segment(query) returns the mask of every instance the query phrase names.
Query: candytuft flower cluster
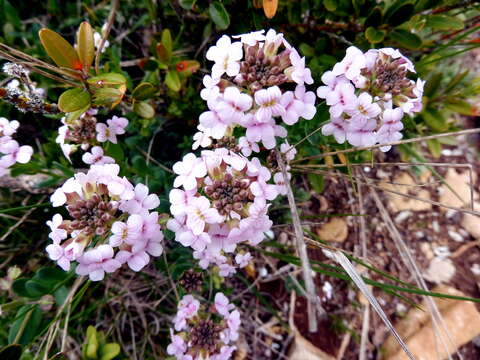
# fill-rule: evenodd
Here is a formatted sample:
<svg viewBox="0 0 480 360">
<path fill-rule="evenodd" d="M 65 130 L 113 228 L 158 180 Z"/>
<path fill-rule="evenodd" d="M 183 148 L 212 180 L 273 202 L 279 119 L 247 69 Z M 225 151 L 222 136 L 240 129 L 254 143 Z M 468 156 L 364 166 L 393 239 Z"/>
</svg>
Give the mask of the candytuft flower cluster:
<svg viewBox="0 0 480 360">
<path fill-rule="evenodd" d="M 167 222 L 167 227 L 175 233 L 175 239 L 183 245 L 194 250 L 193 256 L 199 260 L 200 266 L 205 269 L 211 264 L 217 266 L 220 276 L 229 276 L 235 272 L 235 268 L 246 266 L 251 256 L 248 252 L 238 251 L 238 247 L 244 242 L 254 246 L 264 240 L 264 233 L 271 228 L 272 223 L 267 214 L 268 202 L 276 198 L 279 190 L 277 185 L 268 183 L 271 179 L 271 173 L 256 157 L 251 160 L 224 147 L 212 150 L 204 150 L 198 158 L 192 153 L 185 155 L 182 161 L 175 164 L 173 169 L 177 176 L 174 182 L 175 189 L 170 192 L 170 212 L 175 217 Z"/>
<path fill-rule="evenodd" d="M 229 345 L 238 339 L 238 331 L 241 321 L 239 312 L 229 301 L 223 293 L 217 293 L 215 296 L 215 304 L 207 309 L 196 299 L 191 295 L 185 295 L 179 303 L 177 313 L 174 319 L 174 329 L 170 329 L 171 337 L 171 342 L 167 349 L 168 354 L 174 356 L 178 360 L 199 360 L 203 359 L 218 360 L 229 360 L 237 347 Z"/>
<path fill-rule="evenodd" d="M 207 51 L 206 58 L 213 62 L 211 75 L 206 75 L 203 80 L 204 88 L 201 92 L 201 97 L 206 100 L 209 110 L 200 115 L 199 131 L 194 137 L 194 148 L 211 146 L 213 142 L 232 135 L 234 127 L 245 128 L 245 136 L 239 139 L 239 148 L 247 156 L 253 151 L 258 153 L 260 142 L 267 150 L 276 146 L 276 137 L 286 138 L 288 132 L 274 120 L 279 117 L 286 125 L 293 125 L 301 118 L 312 119 L 315 114 L 315 93 L 306 91 L 305 84 L 313 84 L 310 71 L 305 65 L 305 60 L 284 38 L 282 34 L 270 29 L 265 35 L 263 30 L 231 37 L 224 35 Z"/>
<path fill-rule="evenodd" d="M 61 119 L 62 125 L 58 130 L 58 134 L 56 141 L 60 146 L 65 156 L 70 160 L 70 155 L 80 148 L 85 151 L 91 150 L 83 154 L 82 159 L 85 163 L 90 165 L 95 164 L 100 165 L 114 163 L 114 159 L 104 155 L 103 149 L 99 144 L 109 141 L 115 144 L 117 143 L 117 135 L 121 135 L 125 133 L 125 129 L 128 124 L 128 118 L 114 116 L 106 121 L 107 124 L 98 122 L 95 116 L 99 112 L 95 109 L 90 109 L 74 120 L 68 120 L 67 116 Z"/>
<path fill-rule="evenodd" d="M 372 49 L 364 53 L 356 47 L 352 46 L 347 49 L 345 58 L 335 65 L 332 70 L 323 74 L 322 80 L 325 85 L 318 88 L 317 93 L 318 97 L 325 99 L 329 109 L 331 121 L 322 128 L 322 134 L 327 135 L 333 135 L 339 143 L 347 142 L 355 146 L 369 146 L 401 140 L 403 127 L 402 118 L 406 115 L 411 115 L 421 110 L 424 81 L 419 78 L 415 81 L 410 79 L 408 75 L 416 73 L 412 62 L 397 50 L 390 48 Z M 392 146 L 386 146 L 379 148 L 383 151 L 388 151 Z"/>
<path fill-rule="evenodd" d="M 1 117 L 0 120 L 0 176 L 4 175 L 8 172 L 8 168 L 18 162 L 24 164 L 29 162 L 33 153 L 33 147 L 26 145 L 21 145 L 15 140 L 12 137 L 16 132 L 20 124 L 15 120 L 9 121 L 8 119 Z"/>
<path fill-rule="evenodd" d="M 51 230 L 49 237 L 54 242 L 46 247 L 50 258 L 66 271 L 70 270 L 71 262 L 77 262 L 76 273 L 80 275 L 88 275 L 92 281 L 102 280 L 106 273 L 111 273 L 117 270 L 124 264 L 134 271 L 139 271 L 149 262 L 150 256 L 161 256 L 163 235 L 160 229 L 157 212 L 152 212 L 159 204 L 158 196 L 149 192 L 148 188 L 142 184 L 134 186 L 124 177 L 119 176 L 119 166 L 115 164 L 104 165 L 92 165 L 87 173 L 77 173 L 52 194 L 51 201 L 54 207 L 65 206 L 71 219 L 63 219 L 60 214 L 55 214 L 47 224 Z"/>
</svg>

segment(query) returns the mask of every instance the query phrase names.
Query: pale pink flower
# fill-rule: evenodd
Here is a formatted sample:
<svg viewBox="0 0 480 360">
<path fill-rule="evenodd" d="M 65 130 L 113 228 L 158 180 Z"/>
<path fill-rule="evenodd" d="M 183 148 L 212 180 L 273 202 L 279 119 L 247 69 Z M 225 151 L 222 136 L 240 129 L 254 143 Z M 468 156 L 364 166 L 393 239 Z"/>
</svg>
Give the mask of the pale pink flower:
<svg viewBox="0 0 480 360">
<path fill-rule="evenodd" d="M 197 178 L 203 178 L 207 173 L 205 164 L 201 159 L 196 157 L 193 153 L 189 153 L 183 157 L 183 160 L 174 164 L 173 167 L 173 171 L 178 175 L 174 181 L 174 187 L 178 187 L 183 186 L 185 190 L 194 190 L 197 186 Z"/>
<path fill-rule="evenodd" d="M 170 355 L 178 357 L 183 356 L 187 349 L 187 345 L 183 339 L 182 337 L 173 334 L 173 331 L 171 331 L 171 335 L 172 341 L 167 347 L 167 353 Z"/>
<path fill-rule="evenodd" d="M 225 135 L 227 128 L 233 123 L 233 119 L 227 116 L 221 116 L 219 112 L 219 108 L 221 104 L 221 96 L 214 100 L 209 100 L 207 103 L 209 110 L 202 113 L 199 118 L 200 125 L 210 131 L 210 136 L 216 139 L 221 139 Z"/>
<path fill-rule="evenodd" d="M 0 136 L 10 136 L 14 134 L 17 130 L 19 126 L 20 125 L 18 121 L 14 120 L 10 121 L 4 117 L 0 117 Z"/>
<path fill-rule="evenodd" d="M 237 254 L 235 257 L 235 261 L 239 266 L 241 268 L 246 267 L 251 259 L 252 259 L 252 255 L 248 252 L 249 253 L 241 254 Z"/>
<path fill-rule="evenodd" d="M 340 117 L 338 118 L 334 118 L 328 123 L 323 126 L 321 131 L 323 135 L 327 136 L 332 135 L 333 135 L 338 143 L 342 144 L 344 143 L 346 139 L 347 129 L 348 124 L 345 120 L 344 118 Z"/>
<path fill-rule="evenodd" d="M 247 138 L 248 137 L 243 136 L 238 139 L 238 145 L 240 148 L 243 155 L 248 157 L 249 156 L 254 152 L 259 152 L 260 150 L 258 144 L 254 142 L 250 142 Z"/>
<path fill-rule="evenodd" d="M 255 114 L 256 119 L 261 122 L 267 122 L 274 116 L 283 116 L 285 113 L 285 109 L 280 102 L 282 94 L 278 86 L 273 86 L 266 89 L 262 89 L 255 92 L 254 96 L 255 102 L 259 107 Z"/>
<path fill-rule="evenodd" d="M 120 209 L 125 212 L 132 214 L 139 214 L 148 213 L 148 211 L 156 208 L 160 205 L 160 200 L 156 194 L 149 194 L 149 188 L 143 184 L 137 184 L 134 189 L 134 195 L 133 199 L 126 201 L 121 204 Z"/>
<path fill-rule="evenodd" d="M 380 114 L 381 110 L 380 106 L 377 103 L 373 102 L 373 99 L 371 95 L 365 92 L 362 92 L 355 101 L 351 103 L 346 105 L 344 111 L 349 115 L 350 115 L 353 121 L 364 120 L 376 117 Z"/>
<path fill-rule="evenodd" d="M 366 60 L 365 56 L 362 51 L 357 48 L 351 45 L 346 51 L 346 55 L 343 60 L 335 65 L 332 71 L 335 76 L 344 75 L 347 79 L 352 80 L 359 76 L 362 68 L 366 67 Z"/>
<path fill-rule="evenodd" d="M 213 78 L 209 75 L 205 75 L 203 79 L 203 84 L 205 88 L 201 90 L 200 95 L 202 99 L 207 101 L 212 99 L 212 100 L 216 99 L 219 95 L 220 94 L 220 90 L 218 86 L 220 79 L 218 78 Z"/>
<path fill-rule="evenodd" d="M 212 133 L 211 129 L 207 128 L 206 129 L 203 125 L 199 124 L 196 129 L 200 130 L 192 136 L 194 141 L 192 145 L 192 150 L 196 150 L 200 147 L 204 148 L 208 147 L 212 145 Z"/>
<path fill-rule="evenodd" d="M 63 219 L 61 215 L 59 214 L 55 214 L 52 219 L 46 222 L 47 226 L 49 226 L 51 230 L 49 234 L 49 238 L 52 239 L 55 244 L 59 244 L 62 240 L 66 239 L 68 235 L 66 230 L 58 227 L 62 225 Z"/>
<path fill-rule="evenodd" d="M 79 275 L 88 275 L 91 281 L 99 281 L 103 279 L 106 273 L 110 273 L 115 271 L 121 267 L 121 263 L 113 258 L 114 254 L 113 248 L 109 245 L 103 244 L 84 253 L 78 260 L 79 263 L 76 269 L 76 273 Z"/>
<path fill-rule="evenodd" d="M 186 320 L 191 318 L 195 316 L 200 308 L 200 304 L 198 300 L 194 299 L 192 295 L 185 295 L 180 301 L 178 306 L 178 310 L 176 315 L 174 319 L 174 327 L 176 331 L 182 331 L 186 326 Z"/>
<path fill-rule="evenodd" d="M 105 157 L 103 149 L 99 146 L 96 146 L 92 147 L 91 152 L 87 152 L 82 155 L 82 159 L 85 163 L 90 165 L 93 164 L 98 164 L 98 165 L 115 163 L 115 161 L 112 157 L 106 156 Z"/>
<path fill-rule="evenodd" d="M 210 202 L 205 196 L 201 196 L 190 199 L 187 211 L 187 221 L 186 221 L 188 228 L 190 228 L 195 235 L 200 235 L 204 230 L 206 224 L 210 224 L 217 223 L 223 221 L 223 217 L 220 215 L 216 209 L 210 207 Z"/>
<path fill-rule="evenodd" d="M 365 118 L 360 120 L 354 121 L 349 123 L 347 130 L 347 139 L 350 144 L 354 146 L 360 146 L 362 147 L 375 145 L 376 141 L 376 137 L 375 130 L 377 126 L 376 119 L 371 119 Z"/>
<path fill-rule="evenodd" d="M 107 123 L 109 127 L 110 132 L 114 133 L 116 135 L 121 135 L 125 133 L 125 129 L 128 124 L 128 119 L 127 119 L 123 117 L 118 117 L 114 115 L 111 119 L 107 120 Z"/>
<path fill-rule="evenodd" d="M 215 295 L 215 307 L 218 313 L 223 316 L 228 316 L 229 312 L 236 307 L 228 301 L 228 299 L 223 293 L 219 292 Z"/>
<path fill-rule="evenodd" d="M 288 125 L 292 125 L 299 121 L 298 120 L 301 114 L 305 110 L 302 102 L 295 98 L 293 91 L 288 91 L 283 94 L 281 98 L 280 103 L 285 109 L 285 113 L 282 117 L 282 120 Z"/>
<path fill-rule="evenodd" d="M 246 127 L 246 138 L 251 142 L 262 142 L 266 149 L 270 149 L 274 148 L 276 143 L 275 136 L 276 125 L 274 120 L 271 117 L 270 120 L 266 122 L 259 121 L 251 114 L 247 114 L 242 122 L 242 126 Z"/>
<path fill-rule="evenodd" d="M 251 46 L 255 46 L 258 42 L 263 41 L 267 38 L 266 37 L 265 34 L 264 36 L 265 30 L 258 30 L 260 31 L 255 31 L 248 33 L 237 35 L 232 36 L 232 38 L 236 39 L 240 39 L 240 41 L 244 44 Z"/>
<path fill-rule="evenodd" d="M 235 122 L 240 122 L 244 115 L 244 112 L 248 111 L 252 106 L 253 99 L 247 94 L 242 94 L 237 87 L 227 87 L 223 93 L 223 97 L 218 103 L 217 111 L 222 119 L 230 119 L 230 122 L 237 123 Z"/>
<path fill-rule="evenodd" d="M 65 271 L 69 271 L 70 269 L 70 260 L 65 256 L 64 247 L 61 246 L 57 244 L 51 244 L 46 247 L 46 250 L 50 259 L 57 262 L 58 265 Z"/>
<path fill-rule="evenodd" d="M 296 50 L 292 48 L 290 51 L 289 57 L 293 67 L 293 70 L 290 75 L 293 81 L 299 85 L 303 85 L 304 83 L 308 84 L 312 84 L 313 80 L 310 69 L 305 66 L 305 57 L 301 57 Z"/>
<path fill-rule="evenodd" d="M 310 121 L 314 116 L 316 112 L 315 102 L 316 98 L 314 93 L 306 90 L 305 86 L 301 85 L 298 85 L 295 90 L 295 97 L 300 101 L 302 105 L 301 109 L 302 109 L 299 113 L 300 116 Z"/>
<path fill-rule="evenodd" d="M 217 42 L 215 46 L 210 47 L 206 54 L 207 59 L 215 62 L 212 68 L 212 78 L 220 78 L 225 73 L 231 77 L 235 76 L 239 73 L 240 67 L 239 61 L 242 59 L 243 55 L 242 43 L 238 42 L 232 43 L 230 38 L 226 35 L 223 35 Z"/>
<path fill-rule="evenodd" d="M 356 99 L 355 93 L 355 89 L 351 83 L 339 83 L 334 90 L 328 93 L 326 97 L 326 103 L 330 106 L 329 110 L 331 117 L 339 117 L 348 105 L 355 103 Z"/>
</svg>

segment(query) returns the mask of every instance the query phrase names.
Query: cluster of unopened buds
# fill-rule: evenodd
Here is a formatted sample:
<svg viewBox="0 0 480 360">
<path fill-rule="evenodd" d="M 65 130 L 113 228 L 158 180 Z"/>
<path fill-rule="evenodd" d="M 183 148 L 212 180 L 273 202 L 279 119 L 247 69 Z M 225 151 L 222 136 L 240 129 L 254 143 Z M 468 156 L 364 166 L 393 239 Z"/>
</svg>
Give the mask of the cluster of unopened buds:
<svg viewBox="0 0 480 360">
<path fill-rule="evenodd" d="M 16 132 L 19 126 L 19 122 L 15 120 L 10 121 L 7 119 L 2 117 L 0 120 L 0 176 L 5 175 L 10 167 L 16 163 L 25 163 L 29 162 L 33 153 L 33 147 L 26 145 L 21 145 L 15 140 L 12 137 Z"/>
<path fill-rule="evenodd" d="M 256 158 L 250 160 L 243 156 L 225 148 L 211 150 L 204 150 L 198 158 L 192 153 L 185 155 L 182 161 L 175 164 L 173 169 L 177 176 L 174 182 L 175 189 L 170 192 L 170 212 L 174 217 L 167 222 L 167 227 L 175 233 L 175 239 L 183 245 L 194 250 L 193 256 L 199 260 L 199 266 L 205 269 L 211 264 L 217 265 L 220 276 L 228 276 L 236 272 L 235 267 L 245 267 L 251 258 L 250 252 L 236 251 L 240 244 L 256 245 L 264 239 L 264 233 L 271 229 L 272 223 L 267 214 L 270 201 L 274 200 L 284 185 L 270 184 L 271 172 Z"/>
<path fill-rule="evenodd" d="M 306 91 L 305 84 L 313 84 L 310 71 L 305 65 L 305 59 L 284 39 L 283 35 L 271 29 L 265 35 L 263 30 L 237 36 L 233 36 L 234 42 L 228 35 L 223 35 L 214 46 L 210 47 L 206 55 L 207 59 L 214 62 L 210 76 L 206 75 L 203 80 L 204 88 L 201 92 L 201 97 L 206 100 L 209 110 L 200 115 L 199 131 L 194 137 L 194 148 L 211 146 L 213 140 L 218 140 L 232 135 L 235 127 L 245 128 L 245 136 L 239 138 L 238 147 L 247 157 L 252 151 L 259 152 L 259 142 L 267 149 L 273 149 L 276 144 L 276 137 L 286 138 L 287 134 L 285 128 L 277 124 L 275 118 L 281 118 L 286 125 L 293 125 L 301 118 L 312 119 L 316 112 L 315 103 L 315 93 Z"/>
<path fill-rule="evenodd" d="M 178 360 L 201 360 L 205 359 L 214 360 L 229 360 L 237 347 L 229 345 L 238 339 L 238 331 L 241 321 L 239 312 L 229 301 L 223 293 L 217 293 L 214 300 L 214 304 L 209 308 L 207 308 L 191 295 L 185 295 L 179 302 L 177 313 L 174 319 L 174 329 L 170 329 L 171 335 L 171 342 L 167 349 L 168 354 L 174 356 Z"/>
<path fill-rule="evenodd" d="M 104 151 L 100 144 L 108 141 L 115 144 L 117 143 L 117 135 L 121 135 L 125 133 L 125 129 L 128 124 L 128 118 L 114 116 L 106 121 L 107 124 L 98 122 L 96 116 L 98 112 L 96 109 L 90 109 L 76 119 L 72 121 L 67 120 L 67 117 L 63 117 L 61 121 L 63 125 L 58 130 L 58 134 L 56 141 L 60 146 L 65 156 L 70 160 L 70 155 L 80 148 L 86 152 L 82 156 L 82 160 L 87 164 L 91 165 L 95 164 L 100 165 L 114 163 L 114 159 L 108 156 L 104 155 Z"/>
<path fill-rule="evenodd" d="M 71 219 L 63 219 L 60 214 L 55 214 L 47 224 L 51 230 L 49 237 L 54 242 L 46 247 L 50 258 L 58 263 L 61 268 L 68 272 L 72 261 L 78 263 L 75 270 L 78 275 L 88 275 L 92 281 L 102 280 L 106 273 L 111 273 L 117 270 L 124 264 L 134 271 L 139 271 L 149 262 L 150 256 L 159 257 L 163 250 L 162 244 L 163 236 L 160 228 L 158 213 L 151 211 L 159 205 L 158 195 L 151 194 L 145 185 L 139 184 L 134 187 L 126 178 L 118 175 L 120 170 L 118 164 L 106 164 L 104 165 L 92 165 L 87 173 L 77 173 L 52 194 L 51 201 L 54 207 L 65 206 Z"/>
<path fill-rule="evenodd" d="M 322 80 L 325 85 L 318 88 L 317 95 L 321 98 L 325 99 L 329 109 L 331 121 L 322 128 L 322 134 L 327 135 L 333 135 L 339 144 L 346 141 L 355 146 L 369 146 L 397 141 L 402 139 L 403 117 L 421 111 L 424 81 L 419 78 L 415 81 L 410 79 L 408 75 L 416 73 L 412 62 L 397 50 L 390 48 L 372 49 L 364 53 L 356 47 L 352 46 L 347 49 L 345 58 L 335 65 L 332 70 L 323 74 Z M 387 145 L 379 148 L 383 151 L 387 151 L 392 147 Z"/>
</svg>

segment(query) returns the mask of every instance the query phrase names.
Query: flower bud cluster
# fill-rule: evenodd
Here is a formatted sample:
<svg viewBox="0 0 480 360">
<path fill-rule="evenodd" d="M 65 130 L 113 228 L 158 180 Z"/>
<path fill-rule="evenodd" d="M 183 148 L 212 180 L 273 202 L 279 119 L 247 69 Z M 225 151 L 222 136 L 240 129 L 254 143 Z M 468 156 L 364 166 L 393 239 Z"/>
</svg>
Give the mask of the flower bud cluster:
<svg viewBox="0 0 480 360">
<path fill-rule="evenodd" d="M 18 142 L 11 137 L 16 133 L 19 126 L 19 122 L 15 120 L 9 121 L 8 119 L 1 117 L 0 120 L 0 177 L 7 173 L 9 167 L 18 162 L 24 164 L 30 161 L 33 151 L 32 147 L 27 145 L 20 146 Z"/>
<path fill-rule="evenodd" d="M 171 337 L 171 342 L 167 348 L 167 354 L 174 356 L 178 360 L 199 360 L 203 359 L 218 360 L 229 360 L 237 347 L 229 345 L 238 339 L 238 331 L 241 321 L 239 312 L 229 301 L 223 293 L 217 293 L 215 297 L 215 304 L 209 308 L 207 308 L 191 295 L 185 295 L 179 303 L 177 313 L 174 319 L 174 329 L 170 329 Z"/>
<path fill-rule="evenodd" d="M 200 115 L 199 131 L 194 137 L 194 148 L 211 146 L 213 139 L 217 140 L 231 136 L 235 127 L 245 128 L 245 137 L 241 138 L 241 152 L 259 151 L 259 143 L 269 150 L 276 146 L 276 136 L 284 138 L 288 135 L 285 128 L 277 124 L 275 118 L 281 118 L 286 125 L 293 125 L 301 118 L 312 119 L 315 114 L 315 93 L 306 91 L 305 84 L 313 84 L 310 71 L 305 65 L 305 59 L 284 39 L 283 35 L 271 29 L 265 35 L 263 30 L 232 37 L 240 41 L 234 41 L 225 34 L 207 51 L 206 58 L 214 62 L 211 75 L 206 75 L 203 80 L 204 88 L 201 92 L 201 97 L 206 100 L 209 110 Z"/>
<path fill-rule="evenodd" d="M 318 97 L 325 99 L 329 109 L 331 121 L 322 128 L 322 134 L 327 135 L 333 135 L 339 144 L 346 141 L 355 146 L 369 146 L 401 140 L 403 127 L 402 118 L 406 115 L 411 115 L 422 110 L 422 100 L 424 81 L 419 78 L 415 81 L 407 77 L 415 72 L 412 62 L 397 50 L 392 48 L 372 49 L 364 53 L 356 47 L 352 46 L 347 49 L 345 58 L 335 65 L 332 70 L 323 74 L 322 80 L 325 85 L 318 88 L 317 93 Z M 386 146 L 379 148 L 383 151 L 388 151 L 392 146 Z"/>
<path fill-rule="evenodd" d="M 205 269 L 211 264 L 217 265 L 220 276 L 228 276 L 235 272 L 235 268 L 247 266 L 251 254 L 236 251 L 239 244 L 244 243 L 255 245 L 264 240 L 264 232 L 271 228 L 272 223 L 267 214 L 268 202 L 274 200 L 283 185 L 269 184 L 271 173 L 266 167 L 262 166 L 257 158 L 250 160 L 243 156 L 225 148 L 211 150 L 204 150 L 198 158 L 192 153 L 185 155 L 182 161 L 175 164 L 173 169 L 177 176 L 174 182 L 175 189 L 171 191 L 169 196 L 171 205 L 170 211 L 174 218 L 168 221 L 167 227 L 175 233 L 175 239 L 183 245 L 194 249 L 194 257 L 199 260 L 200 266 Z"/>
<path fill-rule="evenodd" d="M 123 117 L 112 116 L 112 119 L 108 119 L 106 124 L 98 122 L 96 116 L 98 111 L 95 109 L 90 109 L 76 119 L 70 122 L 66 117 L 61 118 L 62 125 L 58 130 L 58 134 L 56 141 L 60 146 L 65 156 L 70 160 L 70 155 L 80 147 L 83 151 L 91 150 L 83 154 L 82 159 L 86 164 L 90 165 L 97 164 L 95 165 L 110 164 L 115 162 L 113 158 L 105 156 L 102 147 L 98 144 L 108 141 L 117 144 L 117 135 L 121 135 L 125 133 L 125 128 L 128 124 L 128 120 Z"/>
<path fill-rule="evenodd" d="M 106 273 L 111 273 L 119 269 L 125 263 L 134 271 L 139 271 L 149 262 L 150 256 L 159 257 L 163 250 L 161 243 L 163 238 L 159 223 L 158 212 L 150 212 L 159 205 L 158 195 L 151 194 L 145 185 L 139 184 L 134 187 L 126 178 L 118 176 L 119 166 L 115 164 L 104 165 L 92 165 L 87 173 L 77 173 L 53 193 L 50 199 L 54 207 L 65 206 L 70 218 L 64 220 L 61 214 L 55 214 L 47 224 L 51 230 L 49 237 L 54 242 L 46 247 L 50 258 L 66 271 L 70 270 L 71 262 L 77 262 L 76 273 L 80 275 L 88 275 L 92 281 L 102 280 Z"/>
</svg>

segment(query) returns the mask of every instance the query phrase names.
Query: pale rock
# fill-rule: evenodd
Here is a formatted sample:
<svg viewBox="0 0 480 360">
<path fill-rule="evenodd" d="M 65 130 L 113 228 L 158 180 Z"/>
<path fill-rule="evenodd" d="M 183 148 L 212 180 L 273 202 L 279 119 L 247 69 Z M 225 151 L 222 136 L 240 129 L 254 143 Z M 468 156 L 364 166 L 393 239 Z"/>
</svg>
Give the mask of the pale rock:
<svg viewBox="0 0 480 360">
<path fill-rule="evenodd" d="M 420 246 L 421 251 L 422 251 L 427 259 L 430 260 L 434 258 L 434 254 L 429 243 L 423 242 L 422 242 Z"/>
<path fill-rule="evenodd" d="M 477 263 L 476 263 L 472 265 L 470 269 L 474 275 L 480 276 L 480 265 Z"/>
<path fill-rule="evenodd" d="M 399 223 L 405 220 L 413 214 L 411 211 L 405 210 L 407 211 L 401 211 L 395 218 L 395 222 L 398 223 Z"/>
<path fill-rule="evenodd" d="M 468 233 L 476 239 L 480 239 L 480 216 L 464 213 L 462 218 L 461 225 Z M 478 212 L 480 209 L 480 204 L 475 202 L 474 207 Z"/>
<path fill-rule="evenodd" d="M 338 217 L 334 217 L 328 222 L 324 224 L 317 230 L 317 234 L 322 240 L 330 242 L 342 242 L 346 240 L 348 236 L 348 227 L 346 221 L 342 218 Z"/>
<path fill-rule="evenodd" d="M 423 276 L 427 280 L 438 284 L 445 283 L 451 280 L 451 279 L 455 273 L 455 267 L 450 259 L 442 259 L 435 257 L 430 263 L 429 267 Z"/>
<path fill-rule="evenodd" d="M 445 324 L 445 328 L 448 329 L 451 342 L 447 352 L 440 340 L 440 335 L 445 343 L 449 343 L 447 335 L 441 326 L 436 332 L 429 313 L 430 312 L 423 310 L 428 308 L 424 303 L 422 309 L 412 308 L 402 320 L 398 322 L 395 326 L 400 335 L 405 341 L 409 349 L 417 360 L 430 360 L 447 359 L 449 355 L 453 354 L 457 349 L 480 335 L 480 314 L 476 308 L 475 304 L 471 302 L 448 299 L 432 298 L 436 303 Z M 384 359 L 389 360 L 408 360 L 407 356 L 400 348 L 391 334 L 384 344 L 383 348 L 385 354 Z M 447 294 L 459 296 L 464 296 L 466 295 L 453 288 L 443 285 L 435 287 L 432 291 Z"/>
<path fill-rule="evenodd" d="M 452 230 L 449 230 L 448 233 L 451 239 L 457 242 L 463 242 L 464 240 L 462 236 L 459 233 Z"/>
<path fill-rule="evenodd" d="M 436 246 L 433 251 L 436 257 L 443 259 L 448 258 L 451 254 L 451 253 L 448 246 Z"/>
<path fill-rule="evenodd" d="M 468 170 L 459 174 L 454 168 L 449 168 L 446 175 L 444 180 L 446 184 L 442 185 L 439 189 L 439 202 L 445 205 L 458 208 L 472 205 L 471 204 L 471 195 L 470 178 Z M 474 193 L 474 197 L 475 199 L 478 195 Z M 441 207 L 442 211 L 445 211 L 445 208 Z M 454 192 L 448 187 L 450 187 L 456 192 Z M 473 179 L 475 182 L 475 175 Z M 449 186 L 445 185 L 448 184 Z"/>
<path fill-rule="evenodd" d="M 415 196 L 422 199 L 430 200 L 430 194 L 428 190 L 424 189 L 420 189 L 415 185 L 417 185 L 411 175 L 406 172 L 402 172 L 397 175 L 393 181 L 394 184 L 383 182 L 379 185 L 385 189 L 395 191 L 409 196 L 409 189 L 415 192 Z M 395 212 L 406 210 L 419 211 L 432 209 L 432 205 L 426 202 L 419 200 L 406 197 L 389 192 L 385 192 L 389 199 L 389 207 Z"/>
<path fill-rule="evenodd" d="M 287 358 L 289 360 L 335 360 L 334 357 L 326 353 L 314 345 L 306 339 L 294 328 L 294 339 Z"/>
</svg>

